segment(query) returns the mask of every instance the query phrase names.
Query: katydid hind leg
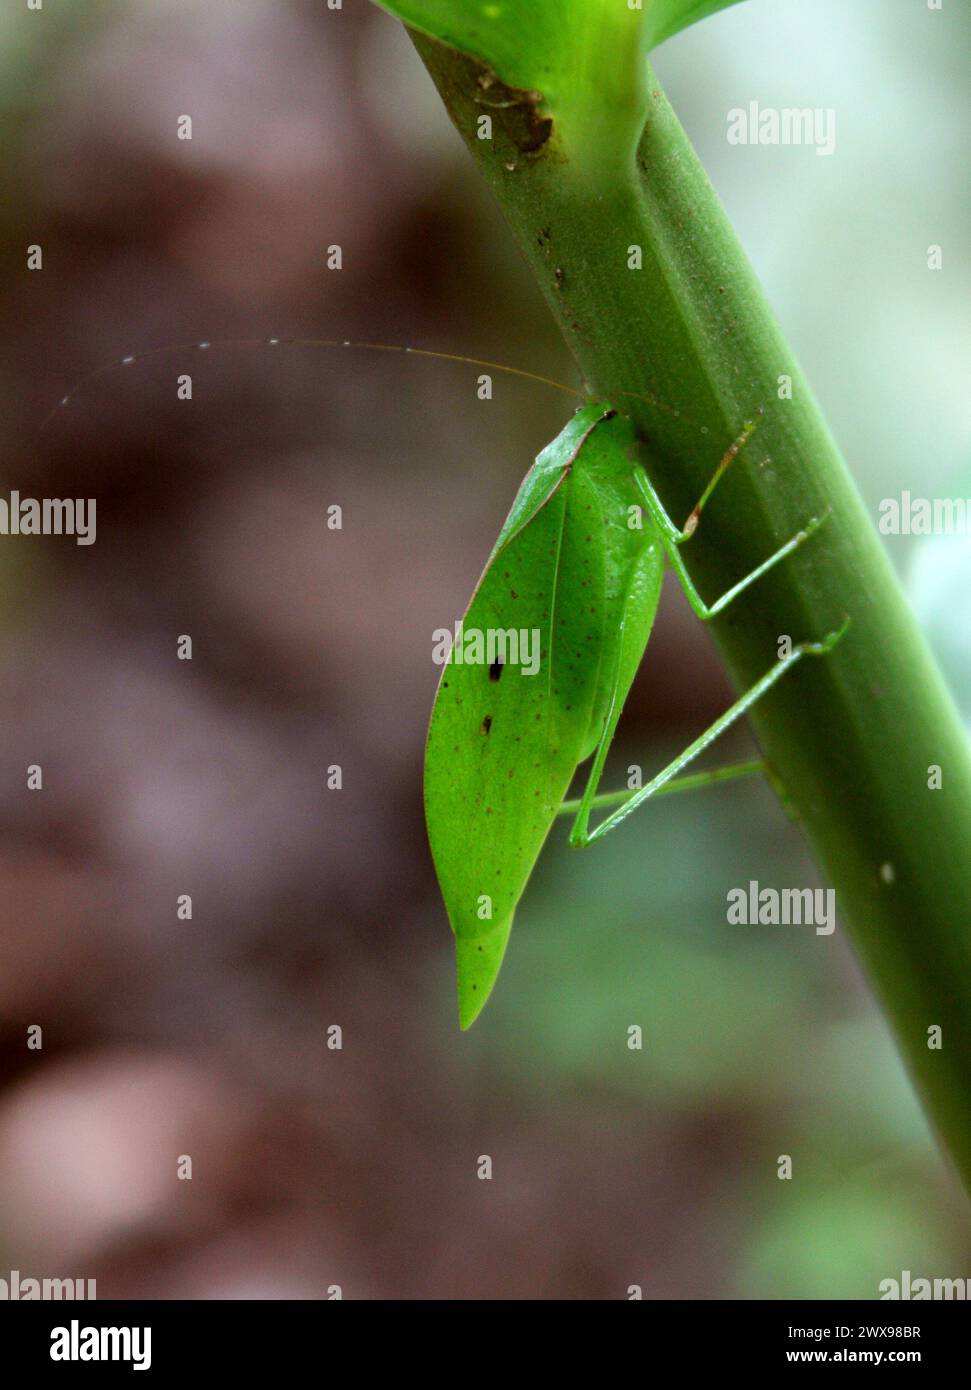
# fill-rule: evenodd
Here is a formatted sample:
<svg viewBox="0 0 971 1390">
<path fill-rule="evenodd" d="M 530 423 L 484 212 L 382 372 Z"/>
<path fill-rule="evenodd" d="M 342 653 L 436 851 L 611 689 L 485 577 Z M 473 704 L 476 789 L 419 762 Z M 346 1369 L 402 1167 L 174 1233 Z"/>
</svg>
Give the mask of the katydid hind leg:
<svg viewBox="0 0 971 1390">
<path fill-rule="evenodd" d="M 780 660 L 703 733 L 643 787 L 632 792 L 627 799 L 593 829 L 589 830 L 589 818 L 606 755 L 606 748 L 599 750 L 570 835 L 570 844 L 575 847 L 582 847 L 599 839 L 617 826 L 640 805 L 660 792 L 677 778 L 679 773 L 743 715 L 799 661 L 806 656 L 822 656 L 830 652 L 848 628 L 848 621 L 821 641 L 804 643 Z M 612 727 L 604 729 L 608 748 L 617 724 L 615 719 Z"/>
<path fill-rule="evenodd" d="M 660 796 L 705 788 L 727 782 L 763 775 L 770 776 L 769 766 L 764 759 L 753 759 L 741 763 L 725 765 L 701 772 L 673 778 L 659 787 L 655 795 Z M 611 792 L 597 793 L 589 804 L 589 809 L 599 810 L 616 807 L 627 801 L 635 789 L 629 787 Z M 563 801 L 558 809 L 557 816 L 576 816 L 582 804 L 582 797 Z M 772 786 L 781 797 L 781 785 L 776 780 Z"/>
</svg>

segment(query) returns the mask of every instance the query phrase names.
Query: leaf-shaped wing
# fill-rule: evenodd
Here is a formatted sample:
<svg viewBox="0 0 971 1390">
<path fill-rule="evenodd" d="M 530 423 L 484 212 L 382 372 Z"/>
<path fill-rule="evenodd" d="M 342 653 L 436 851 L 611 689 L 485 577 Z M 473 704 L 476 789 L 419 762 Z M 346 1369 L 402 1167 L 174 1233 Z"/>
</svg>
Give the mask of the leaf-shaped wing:
<svg viewBox="0 0 971 1390">
<path fill-rule="evenodd" d="M 650 632 L 663 570 L 663 556 L 654 529 L 631 530 L 629 510 L 640 511 L 629 454 L 634 435 L 630 423 L 600 405 L 582 409 L 538 459 L 523 484 L 464 619 L 461 658 L 456 648 L 444 670 L 430 724 L 425 769 L 425 805 L 430 845 L 456 942 L 460 1020 L 466 1028 L 481 1010 L 498 974 L 515 910 L 579 762 L 591 752 L 612 710 L 622 704 Z M 504 661 L 495 661 L 495 642 L 502 638 Z"/>
<path fill-rule="evenodd" d="M 517 904 L 575 770 L 592 714 L 603 634 L 603 552 L 590 510 L 599 506 L 595 491 L 570 462 L 590 419 L 575 417 L 556 443 L 563 462 L 552 468 L 548 449 L 524 485 L 464 619 L 461 661 L 455 648 L 444 669 L 430 724 L 425 767 L 425 805 L 430 845 L 456 941 L 461 1023 L 467 1028 L 484 1004 L 499 968 Z M 503 661 L 491 660 L 501 644 Z M 484 645 L 475 651 L 477 635 Z"/>
</svg>

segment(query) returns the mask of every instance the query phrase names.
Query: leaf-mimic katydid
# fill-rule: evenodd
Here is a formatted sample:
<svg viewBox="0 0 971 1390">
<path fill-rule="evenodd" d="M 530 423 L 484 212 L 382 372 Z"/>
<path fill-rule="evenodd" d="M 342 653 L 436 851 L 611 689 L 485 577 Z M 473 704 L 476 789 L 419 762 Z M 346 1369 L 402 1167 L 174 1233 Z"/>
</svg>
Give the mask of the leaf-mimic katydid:
<svg viewBox="0 0 971 1390">
<path fill-rule="evenodd" d="M 555 817 L 574 813 L 570 844 L 581 847 L 600 838 L 651 796 L 762 771 L 759 761 L 680 777 L 678 773 L 804 656 L 825 654 L 839 639 L 847 624 L 820 642 L 805 642 L 779 661 L 717 721 L 643 788 L 598 796 L 596 792 L 620 713 L 649 639 L 666 564 L 675 570 L 697 615 L 707 620 L 806 540 L 825 518 L 816 518 L 709 607 L 699 596 L 679 555 L 715 486 L 754 428 L 750 423 L 727 451 L 683 529 L 672 524 L 635 453 L 632 422 L 606 404 L 585 404 L 537 459 L 521 487 L 462 623 L 471 634 L 536 635 L 539 661 L 506 670 L 509 646 L 491 654 L 486 641 L 483 662 L 452 657 L 443 673 L 432 715 L 425 761 L 425 806 L 430 845 L 456 942 L 460 1023 L 464 1029 L 474 1021 L 492 990 L 508 942 L 513 914 Z M 471 365 L 535 381 L 582 399 L 580 391 L 537 373 L 469 356 L 420 348 L 334 339 L 250 339 L 173 344 L 132 354 L 83 376 L 61 399 L 40 425 L 41 434 L 89 381 L 151 359 L 219 348 L 322 348 L 394 353 Z M 564 801 L 575 770 L 595 753 L 584 794 L 578 801 Z M 588 820 L 594 807 L 615 808 L 591 831 Z"/>
<path fill-rule="evenodd" d="M 672 524 L 636 455 L 632 422 L 608 405 L 591 403 L 580 409 L 527 473 L 472 599 L 460 629 L 476 639 L 472 658 L 456 644 L 445 664 L 430 723 L 425 764 L 425 808 L 430 845 L 456 943 L 460 1026 L 474 1022 L 493 988 L 506 949 L 515 910 L 556 815 L 576 812 L 569 843 L 582 847 L 601 837 L 655 793 L 758 770 L 759 763 L 671 780 L 803 657 L 827 652 L 843 632 L 797 646 L 654 779 L 636 791 L 595 796 L 620 713 L 650 636 L 667 561 L 675 570 L 697 615 L 707 620 L 806 540 L 822 521 L 816 518 L 711 606 L 700 599 L 678 550 L 694 531 L 703 507 L 719 478 L 754 428 L 750 423 L 726 454 L 684 529 Z M 539 665 L 513 664 L 506 659 L 518 635 L 537 634 Z M 579 802 L 563 802 L 575 770 L 595 753 L 585 790 Z M 593 830 L 588 823 L 594 805 L 616 807 Z"/>
</svg>

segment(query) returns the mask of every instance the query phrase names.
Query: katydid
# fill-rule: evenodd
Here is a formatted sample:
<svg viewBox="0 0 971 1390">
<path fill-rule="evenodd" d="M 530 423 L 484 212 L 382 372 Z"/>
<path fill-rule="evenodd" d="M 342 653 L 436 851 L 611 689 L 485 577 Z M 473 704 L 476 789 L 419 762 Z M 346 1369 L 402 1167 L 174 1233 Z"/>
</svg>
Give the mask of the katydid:
<svg viewBox="0 0 971 1390">
<path fill-rule="evenodd" d="M 540 453 L 517 495 L 468 608 L 461 628 L 474 634 L 539 633 L 539 669 L 531 675 L 482 646 L 482 664 L 452 656 L 444 667 L 431 718 L 425 759 L 425 808 L 430 845 L 456 946 L 460 1026 L 467 1029 L 480 1013 L 498 976 L 518 903 L 556 816 L 575 812 L 569 843 L 579 848 L 601 838 L 652 795 L 758 771 L 758 762 L 677 779 L 677 774 L 805 656 L 827 653 L 843 632 L 797 646 L 776 664 L 714 724 L 646 785 L 634 791 L 597 797 L 599 783 L 623 705 L 649 640 L 666 566 L 674 569 L 696 614 L 706 621 L 808 539 L 826 517 L 814 519 L 709 607 L 699 595 L 679 555 L 715 485 L 755 427 L 750 423 L 726 454 L 684 528 L 673 525 L 637 457 L 633 423 L 608 404 L 582 406 L 555 440 Z M 592 754 L 593 764 L 580 800 L 563 802 L 575 772 Z M 591 810 L 608 805 L 616 808 L 591 830 Z"/>
<path fill-rule="evenodd" d="M 464 627 L 478 633 L 536 632 L 540 659 L 535 675 L 492 656 L 485 664 L 451 659 L 444 669 L 432 714 L 425 759 L 425 804 L 430 846 L 456 942 L 460 1025 L 466 1029 L 477 1017 L 494 986 L 509 936 L 513 915 L 553 821 L 562 814 L 575 815 L 569 843 L 579 848 L 603 837 L 648 798 L 764 771 L 761 761 L 678 777 L 679 773 L 805 655 L 823 655 L 839 640 L 847 624 L 818 642 L 803 642 L 778 662 L 714 724 L 646 785 L 634 791 L 596 794 L 623 705 L 650 636 L 666 566 L 674 569 L 696 614 L 706 621 L 809 538 L 826 517 L 814 519 L 710 606 L 703 603 L 678 551 L 691 536 L 715 487 L 756 426 L 750 422 L 727 450 L 683 529 L 672 523 L 636 455 L 633 424 L 612 406 L 587 402 L 536 460 L 518 494 L 464 618 Z M 39 426 L 41 434 L 88 382 L 151 359 L 221 348 L 321 348 L 396 353 L 474 366 L 543 384 L 583 400 L 583 392 L 541 374 L 466 355 L 405 346 L 334 339 L 249 338 L 173 344 L 132 354 L 81 377 Z M 564 799 L 577 767 L 595 754 L 583 796 L 573 802 Z M 591 830 L 590 815 L 594 808 L 613 809 Z M 645 395 L 658 409 L 669 410 L 663 401 Z"/>
</svg>

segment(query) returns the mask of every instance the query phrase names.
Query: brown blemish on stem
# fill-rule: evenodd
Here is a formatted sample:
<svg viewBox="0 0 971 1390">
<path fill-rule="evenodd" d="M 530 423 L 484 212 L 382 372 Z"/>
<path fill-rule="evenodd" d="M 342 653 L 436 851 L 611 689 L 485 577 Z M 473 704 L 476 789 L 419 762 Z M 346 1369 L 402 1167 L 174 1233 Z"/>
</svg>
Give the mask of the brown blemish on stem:
<svg viewBox="0 0 971 1390">
<path fill-rule="evenodd" d="M 550 139 L 553 127 L 553 119 L 540 113 L 544 95 L 538 91 L 507 86 L 486 64 L 480 64 L 477 78 L 475 100 L 477 104 L 494 112 L 505 133 L 522 155 L 536 157 Z"/>
</svg>

